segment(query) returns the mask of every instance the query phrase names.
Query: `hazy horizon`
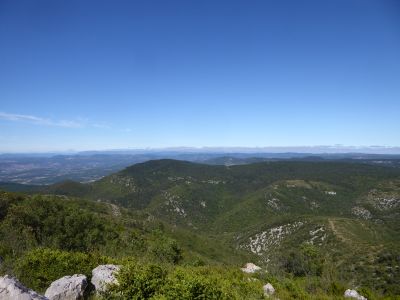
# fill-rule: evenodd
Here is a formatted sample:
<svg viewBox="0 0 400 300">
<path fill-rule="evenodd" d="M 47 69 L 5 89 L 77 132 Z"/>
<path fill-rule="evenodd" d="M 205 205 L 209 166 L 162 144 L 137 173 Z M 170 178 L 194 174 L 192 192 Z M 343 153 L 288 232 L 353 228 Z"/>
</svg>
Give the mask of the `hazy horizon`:
<svg viewBox="0 0 400 300">
<path fill-rule="evenodd" d="M 400 147 L 384 146 L 355 146 L 333 145 L 321 145 L 317 146 L 293 146 L 287 147 L 283 146 L 257 147 L 191 147 L 189 146 L 173 147 L 121 148 L 99 149 L 93 149 L 77 150 L 71 149 L 59 150 L 37 151 L 0 151 L 0 154 L 44 154 L 48 153 L 63 154 L 96 153 L 130 153 L 134 154 L 138 153 L 159 152 L 195 153 L 217 153 L 226 154 L 233 153 L 264 154 L 285 153 L 336 154 L 375 154 L 400 155 Z"/>
</svg>

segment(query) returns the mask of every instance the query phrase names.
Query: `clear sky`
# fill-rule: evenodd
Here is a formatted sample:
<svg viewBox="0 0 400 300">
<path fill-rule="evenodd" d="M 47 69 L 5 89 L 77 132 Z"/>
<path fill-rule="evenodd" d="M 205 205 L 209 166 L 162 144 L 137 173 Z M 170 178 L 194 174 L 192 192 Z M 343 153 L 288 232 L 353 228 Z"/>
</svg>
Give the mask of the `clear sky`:
<svg viewBox="0 0 400 300">
<path fill-rule="evenodd" d="M 0 0 L 0 151 L 31 151 L 190 146 L 279 146 L 344 144 L 356 146 L 365 145 L 400 146 L 400 0 L 272 1 L 189 1 L 110 1 Z"/>
</svg>

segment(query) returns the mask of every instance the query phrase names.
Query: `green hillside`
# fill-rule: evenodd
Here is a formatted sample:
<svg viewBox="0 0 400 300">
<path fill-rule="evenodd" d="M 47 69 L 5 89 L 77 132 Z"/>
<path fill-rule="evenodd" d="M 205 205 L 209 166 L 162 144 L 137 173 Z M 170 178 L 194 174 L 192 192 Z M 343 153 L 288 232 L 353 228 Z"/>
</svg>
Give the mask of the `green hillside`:
<svg viewBox="0 0 400 300">
<path fill-rule="evenodd" d="M 282 299 L 300 298 L 304 299 L 339 298 L 345 288 L 358 287 L 369 299 L 394 298 L 400 294 L 400 169 L 348 162 L 298 161 L 264 162 L 234 166 L 208 165 L 172 160 L 158 160 L 137 164 L 90 184 L 69 182 L 43 187 L 38 195 L 1 194 L 1 241 L 0 254 L 4 259 L 3 268 L 18 274 L 19 267 L 35 248 L 42 247 L 70 252 L 99 253 L 104 261 L 123 260 L 131 258 L 144 262 L 187 267 L 195 265 L 218 266 L 236 269 L 250 261 L 263 267 L 268 272 L 258 276 L 258 280 L 269 280 L 279 287 L 278 296 Z"/>
</svg>

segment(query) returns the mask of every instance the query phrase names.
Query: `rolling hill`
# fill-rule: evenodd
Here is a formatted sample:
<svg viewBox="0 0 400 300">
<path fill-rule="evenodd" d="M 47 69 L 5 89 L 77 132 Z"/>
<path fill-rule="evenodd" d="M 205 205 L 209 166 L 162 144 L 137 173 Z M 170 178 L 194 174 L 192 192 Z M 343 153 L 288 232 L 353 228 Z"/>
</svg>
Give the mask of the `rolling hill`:
<svg viewBox="0 0 400 300">
<path fill-rule="evenodd" d="M 150 231 L 161 226 L 164 235 L 177 241 L 186 254 L 186 261 L 200 259 L 208 264 L 222 264 L 240 266 L 250 259 L 267 269 L 269 273 L 278 277 L 293 276 L 303 278 L 314 276 L 321 278 L 339 278 L 350 285 L 367 287 L 379 296 L 400 294 L 400 260 L 400 169 L 378 165 L 349 162 L 327 161 L 271 161 L 231 166 L 202 164 L 192 162 L 165 159 L 139 163 L 92 183 L 82 184 L 69 181 L 30 190 L 35 193 L 52 194 L 67 201 L 79 202 L 89 214 L 100 209 L 106 214 L 108 219 L 129 231 L 134 219 L 136 233 L 145 240 L 152 240 Z M 110 256 L 116 254 L 101 250 Z"/>
</svg>

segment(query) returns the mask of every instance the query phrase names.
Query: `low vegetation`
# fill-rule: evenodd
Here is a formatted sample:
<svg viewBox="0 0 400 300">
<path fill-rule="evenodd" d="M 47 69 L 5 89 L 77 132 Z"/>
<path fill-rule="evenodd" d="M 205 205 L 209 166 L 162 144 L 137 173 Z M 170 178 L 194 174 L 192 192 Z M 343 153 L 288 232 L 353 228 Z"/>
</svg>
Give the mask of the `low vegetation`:
<svg viewBox="0 0 400 300">
<path fill-rule="evenodd" d="M 29 287 L 42 292 L 57 278 L 78 273 L 91 277 L 91 270 L 99 264 L 112 263 L 122 265 L 118 279 L 120 284 L 112 287 L 109 293 L 102 296 L 108 299 L 256 299 L 264 299 L 262 286 L 268 282 L 273 283 L 278 299 L 340 299 L 347 288 L 355 288 L 369 299 L 399 299 L 400 291 L 400 221 L 400 169 L 340 162 L 268 162 L 229 167 L 204 165 L 170 160 L 161 160 L 136 165 L 91 184 L 64 183 L 23 194 L 0 192 L 0 242 L 1 272 L 15 275 Z M 250 261 L 262 266 L 262 271 L 252 275 L 244 274 L 239 268 Z"/>
</svg>

